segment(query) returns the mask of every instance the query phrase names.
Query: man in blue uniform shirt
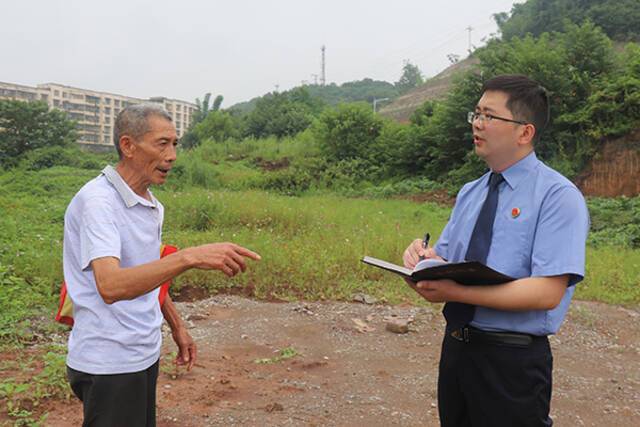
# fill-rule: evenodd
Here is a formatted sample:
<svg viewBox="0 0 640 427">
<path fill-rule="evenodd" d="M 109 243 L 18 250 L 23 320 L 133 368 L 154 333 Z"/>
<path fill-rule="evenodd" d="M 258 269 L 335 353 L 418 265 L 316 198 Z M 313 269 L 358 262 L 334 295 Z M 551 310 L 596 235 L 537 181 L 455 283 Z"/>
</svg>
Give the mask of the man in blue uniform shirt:
<svg viewBox="0 0 640 427">
<path fill-rule="evenodd" d="M 585 271 L 585 246 L 589 225 L 588 211 L 582 194 L 570 181 L 538 160 L 534 151 L 535 142 L 549 121 L 549 104 L 545 89 L 525 76 L 503 74 L 486 82 L 475 111 L 469 113 L 475 151 L 488 165 L 490 172 L 464 186 L 459 192 L 452 214 L 435 247 L 423 249 L 419 238 L 410 244 L 403 257 L 406 267 L 413 268 L 421 256 L 454 262 L 476 260 L 517 279 L 500 285 L 468 287 L 449 280 L 418 282 L 413 289 L 430 302 L 445 302 L 444 314 L 447 322 L 439 366 L 438 395 L 441 426 L 551 426 L 549 414 L 552 384 L 552 357 L 547 335 L 556 333 L 566 314 L 577 283 L 583 279 Z"/>
</svg>

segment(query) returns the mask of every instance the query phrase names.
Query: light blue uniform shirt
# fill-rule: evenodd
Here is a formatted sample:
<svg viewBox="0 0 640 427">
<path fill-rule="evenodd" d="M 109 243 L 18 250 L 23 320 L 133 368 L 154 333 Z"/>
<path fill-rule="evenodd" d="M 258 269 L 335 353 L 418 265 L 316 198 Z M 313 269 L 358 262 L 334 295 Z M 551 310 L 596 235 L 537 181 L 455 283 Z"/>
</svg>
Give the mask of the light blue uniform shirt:
<svg viewBox="0 0 640 427">
<path fill-rule="evenodd" d="M 160 355 L 162 338 L 161 329 L 163 318 L 158 300 L 158 288 L 133 299 L 106 304 L 98 292 L 91 264 L 92 260 L 103 257 L 119 258 L 122 269 L 148 263 L 159 259 L 164 211 L 161 203 L 152 194 L 150 201 L 135 194 L 114 168 L 107 166 L 100 176 L 90 181 L 74 196 L 65 214 L 63 256 L 64 276 L 70 298 L 73 302 L 75 323 L 69 337 L 67 365 L 76 370 L 94 375 L 131 373 L 144 370 L 155 363 Z"/>
<path fill-rule="evenodd" d="M 533 152 L 501 173 L 506 180 L 499 186 L 499 197 L 491 244 L 487 259 L 487 265 L 516 279 L 570 274 L 569 285 L 559 305 L 552 310 L 506 311 L 477 306 L 472 326 L 489 331 L 508 331 L 542 335 L 555 334 L 559 328 L 566 314 L 577 283 L 583 279 L 585 272 L 585 248 L 589 225 L 589 216 L 584 198 L 574 184 L 557 172 L 542 163 Z M 481 208 L 488 192 L 489 172 L 477 180 L 466 184 L 459 192 L 452 214 L 435 247 L 437 254 L 451 262 L 460 262 L 464 260 L 470 238 Z"/>
</svg>

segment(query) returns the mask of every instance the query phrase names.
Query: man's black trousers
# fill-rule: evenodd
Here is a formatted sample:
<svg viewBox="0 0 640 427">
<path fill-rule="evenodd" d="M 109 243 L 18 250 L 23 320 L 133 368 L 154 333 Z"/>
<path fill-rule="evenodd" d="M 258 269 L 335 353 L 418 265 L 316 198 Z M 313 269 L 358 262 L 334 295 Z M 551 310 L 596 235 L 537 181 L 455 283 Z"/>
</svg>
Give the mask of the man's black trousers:
<svg viewBox="0 0 640 427">
<path fill-rule="evenodd" d="M 544 337 L 536 337 L 528 347 L 518 347 L 492 343 L 478 343 L 459 341 L 447 332 L 443 341 L 438 380 L 438 401 L 441 427 L 504 427 L 552 426 L 552 421 L 549 416 L 552 385 L 552 356 L 548 339 Z"/>
<path fill-rule="evenodd" d="M 143 371 L 125 374 L 103 375 L 93 375 L 77 371 L 67 367 L 67 374 L 69 382 L 74 393 L 83 403 L 84 420 L 83 427 L 155 427 L 156 423 L 156 389 L 159 361 Z"/>
</svg>

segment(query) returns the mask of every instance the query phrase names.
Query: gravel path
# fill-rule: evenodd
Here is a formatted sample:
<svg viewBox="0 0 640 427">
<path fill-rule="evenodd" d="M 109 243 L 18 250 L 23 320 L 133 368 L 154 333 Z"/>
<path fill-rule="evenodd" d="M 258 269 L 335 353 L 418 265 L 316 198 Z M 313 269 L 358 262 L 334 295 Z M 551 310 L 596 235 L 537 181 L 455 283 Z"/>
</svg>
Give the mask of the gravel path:
<svg viewBox="0 0 640 427">
<path fill-rule="evenodd" d="M 199 363 L 191 373 L 175 372 L 168 361 L 175 347 L 165 332 L 164 361 L 158 387 L 158 426 L 437 426 L 436 380 L 443 321 L 438 307 L 389 306 L 352 303 L 267 303 L 234 296 L 218 296 L 191 303 L 178 303 L 199 346 Z M 640 419 L 640 311 L 602 304 L 574 301 L 568 318 L 558 335 L 551 338 L 555 361 L 552 415 L 557 426 L 639 426 Z M 82 407 L 76 402 L 66 404 L 59 402 L 51 406 L 47 426 L 80 425 Z M 392 333 L 384 328 L 389 319 L 410 320 L 407 334 Z M 279 350 L 294 349 L 299 355 L 278 361 Z M 261 359 L 268 359 L 269 363 L 255 363 Z"/>
</svg>

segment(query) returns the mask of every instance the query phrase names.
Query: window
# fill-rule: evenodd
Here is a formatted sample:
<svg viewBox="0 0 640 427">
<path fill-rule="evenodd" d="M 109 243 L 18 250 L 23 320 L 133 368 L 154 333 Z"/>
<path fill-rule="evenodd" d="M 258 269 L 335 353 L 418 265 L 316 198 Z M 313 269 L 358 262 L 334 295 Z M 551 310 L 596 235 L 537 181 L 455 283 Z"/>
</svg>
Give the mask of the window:
<svg viewBox="0 0 640 427">
<path fill-rule="evenodd" d="M 104 108 L 104 112 L 106 115 L 110 115 L 111 113 L 111 109 L 110 107 L 106 107 Z"/>
<path fill-rule="evenodd" d="M 58 90 L 54 90 L 54 96 L 58 96 L 56 97 L 60 96 L 60 92 Z"/>
<path fill-rule="evenodd" d="M 117 98 L 114 102 L 115 106 L 118 107 L 120 106 L 120 100 L 117 100 Z M 119 110 L 118 111 L 119 113 Z"/>
<path fill-rule="evenodd" d="M 105 97 L 104 100 L 105 103 L 107 104 L 111 104 L 111 98 Z"/>
<path fill-rule="evenodd" d="M 99 142 L 99 138 L 98 135 L 92 134 L 84 134 L 80 136 L 80 140 L 86 142 L 98 143 Z"/>
</svg>

